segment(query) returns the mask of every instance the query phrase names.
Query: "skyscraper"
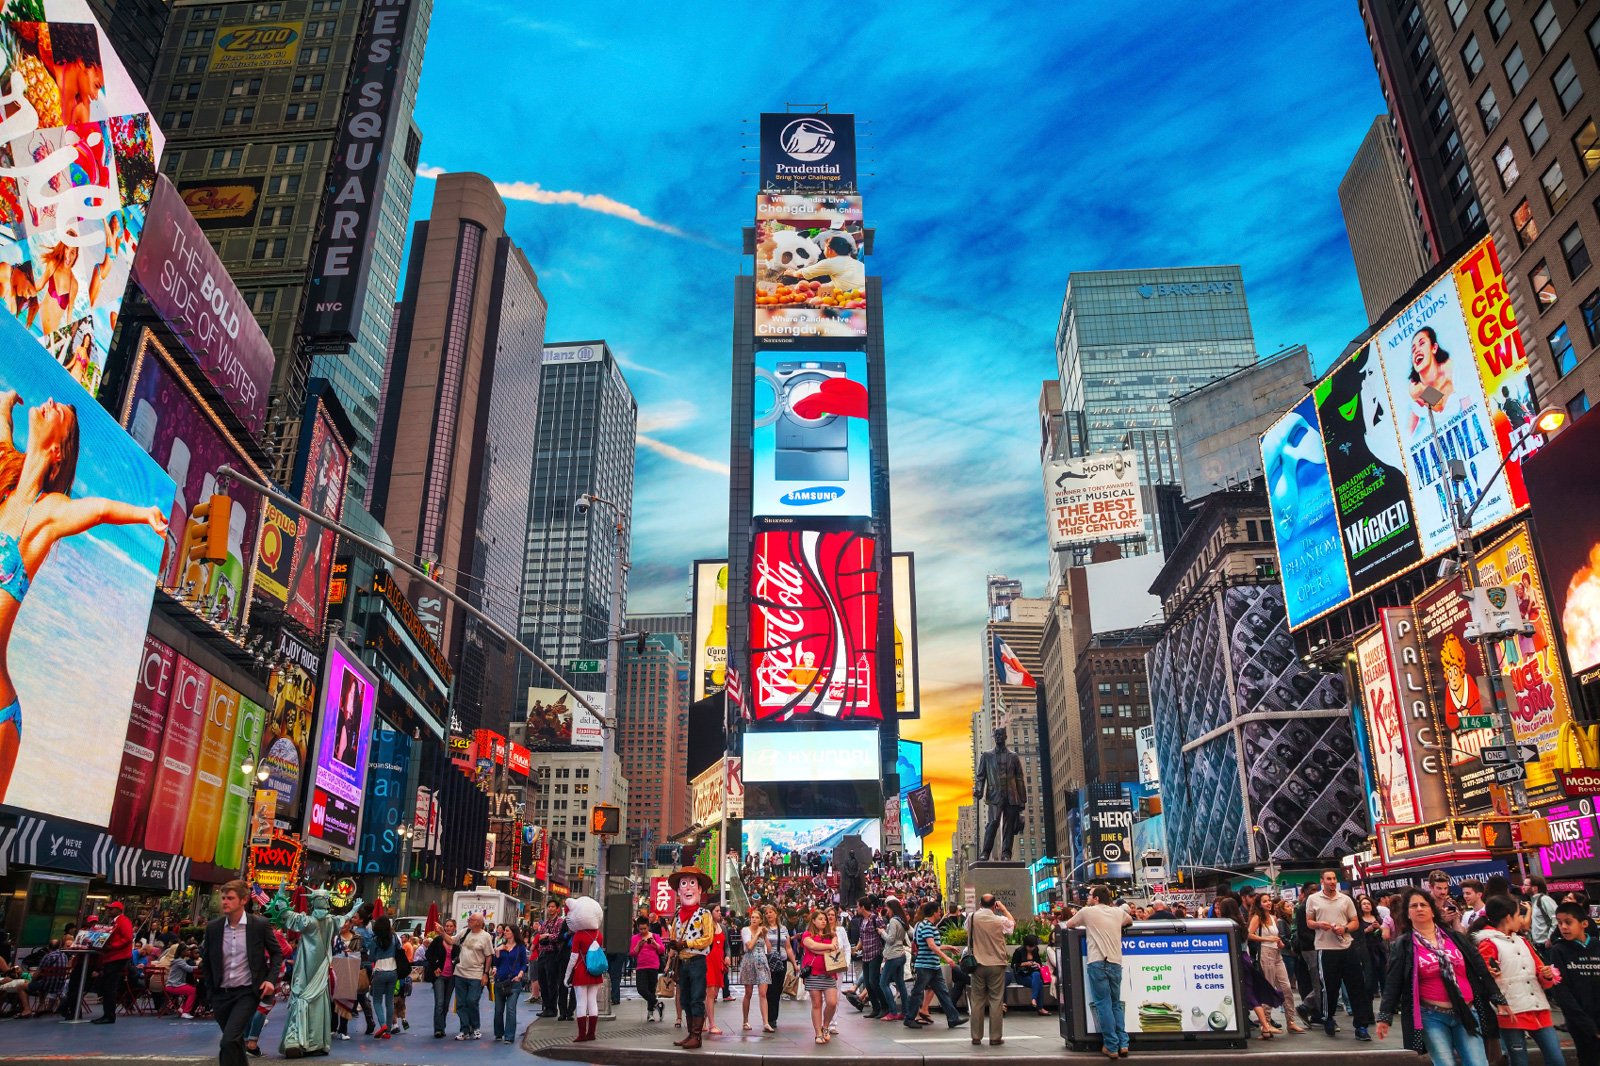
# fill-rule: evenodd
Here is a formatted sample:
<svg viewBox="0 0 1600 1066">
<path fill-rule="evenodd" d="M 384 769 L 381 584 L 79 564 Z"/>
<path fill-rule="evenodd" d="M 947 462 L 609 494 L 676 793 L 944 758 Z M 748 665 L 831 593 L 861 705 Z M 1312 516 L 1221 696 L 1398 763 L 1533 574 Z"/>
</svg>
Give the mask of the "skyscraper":
<svg viewBox="0 0 1600 1066">
<path fill-rule="evenodd" d="M 1432 261 L 1418 215 L 1417 203 L 1407 182 L 1408 174 L 1390 118 L 1386 115 L 1375 118 L 1339 186 L 1339 198 L 1368 320 L 1373 323 L 1426 272 Z"/>
<path fill-rule="evenodd" d="M 1408 19 L 1410 48 L 1429 39 L 1455 112 L 1476 117 L 1463 123 L 1464 157 L 1472 169 L 1527 351 L 1539 404 L 1563 405 L 1576 418 L 1600 398 L 1600 362 L 1591 357 L 1600 341 L 1600 296 L 1591 267 L 1600 246 L 1600 222 L 1587 181 L 1600 167 L 1600 113 L 1594 103 L 1600 95 L 1600 27 L 1593 14 L 1568 0 L 1513 5 L 1497 0 L 1484 4 L 1423 0 L 1414 6 L 1420 17 Z M 1385 6 L 1382 0 L 1368 0 L 1362 8 Z"/>
<path fill-rule="evenodd" d="M 149 92 L 170 13 L 169 0 L 89 0 L 89 7 L 117 49 L 118 54 L 140 94 L 148 100 L 157 100 Z"/>
<path fill-rule="evenodd" d="M 525 578 L 521 606 L 522 639 L 557 669 L 573 658 L 605 657 L 615 562 L 614 514 L 606 507 L 595 507 L 586 514 L 575 513 L 574 502 L 580 494 L 593 494 L 612 502 L 626 521 L 631 515 L 634 471 L 637 404 L 614 356 L 603 340 L 546 344 L 543 352 L 537 445 L 533 465 L 523 563 Z M 568 678 L 580 690 L 602 692 L 604 675 L 586 674 Z M 552 679 L 527 666 L 522 685 L 548 686 Z M 626 602 L 626 576 L 621 599 Z"/>
<path fill-rule="evenodd" d="M 1466 154 L 1462 131 L 1471 129 L 1475 111 L 1452 100 L 1440 65 L 1450 57 L 1450 50 L 1423 25 L 1423 4 L 1404 0 L 1358 0 L 1368 39 L 1396 135 L 1398 152 L 1407 173 L 1406 185 L 1423 235 L 1424 249 L 1430 264 L 1481 231 L 1485 219 L 1472 169 Z M 1464 13 L 1470 5 L 1459 0 L 1450 0 L 1449 6 Z M 1505 8 L 1505 0 L 1492 0 L 1489 7 Z"/>
<path fill-rule="evenodd" d="M 504 232 L 505 205 L 490 180 L 475 174 L 449 174 L 438 178 L 431 217 L 415 226 L 405 295 L 398 319 L 372 512 L 391 534 L 398 553 L 439 565 L 443 581 L 511 633 L 518 630 L 535 429 L 530 413 L 539 408 L 546 303 L 526 257 Z M 422 621 L 459 668 L 454 708 L 463 727 L 503 729 L 518 704 L 512 685 L 515 672 L 508 646 L 441 599 L 425 592 L 415 597 Z"/>
<path fill-rule="evenodd" d="M 355 426 L 348 489 L 357 500 L 365 496 L 383 364 L 421 138 L 411 120 L 433 0 L 276 0 L 246 4 L 175 0 L 149 98 L 161 106 L 160 124 L 168 139 L 163 166 L 215 245 L 278 355 L 267 444 L 279 480 L 287 485 L 308 379 L 314 375 L 328 378 Z M 363 304 L 347 333 L 315 332 L 308 323 L 311 302 L 331 273 L 344 269 L 365 300 L 319 299 L 321 304 Z M 359 67 L 364 85 L 380 84 L 382 100 L 372 111 L 385 115 L 376 143 L 353 139 L 342 119 L 353 76 Z M 323 239 L 334 218 L 324 213 L 354 199 L 363 209 L 343 243 Z M 371 20 L 385 16 L 393 41 L 378 41 Z M 372 65 L 373 43 L 387 45 L 387 59 Z M 136 5 L 118 0 L 115 12 L 134 17 Z"/>
<path fill-rule="evenodd" d="M 1066 454 L 1072 456 L 1125 447 L 1131 432 L 1171 430 L 1170 399 L 1256 361 L 1256 353 L 1241 270 L 1236 265 L 1070 273 L 1057 330 L 1055 345 L 1065 423 Z"/>
<path fill-rule="evenodd" d="M 644 856 L 688 826 L 690 820 L 687 766 L 687 703 L 684 697 L 689 666 L 688 649 L 676 635 L 664 632 L 648 637 L 641 652 L 634 641 L 624 643 L 616 692 L 617 744 L 630 800 L 627 837 Z"/>
</svg>

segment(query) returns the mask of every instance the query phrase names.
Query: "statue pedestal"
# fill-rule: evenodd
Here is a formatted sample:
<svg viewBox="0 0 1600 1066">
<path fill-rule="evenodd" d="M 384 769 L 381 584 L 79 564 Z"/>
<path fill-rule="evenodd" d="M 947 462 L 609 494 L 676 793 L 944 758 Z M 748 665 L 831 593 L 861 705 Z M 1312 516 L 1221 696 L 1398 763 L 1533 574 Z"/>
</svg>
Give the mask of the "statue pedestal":
<svg viewBox="0 0 1600 1066">
<path fill-rule="evenodd" d="M 963 872 L 961 881 L 963 897 L 959 902 L 965 911 L 977 907 L 977 901 L 986 893 L 992 893 L 1019 920 L 1033 916 L 1032 879 L 1026 864 L 1019 861 L 993 861 L 983 860 L 969 864 Z"/>
</svg>

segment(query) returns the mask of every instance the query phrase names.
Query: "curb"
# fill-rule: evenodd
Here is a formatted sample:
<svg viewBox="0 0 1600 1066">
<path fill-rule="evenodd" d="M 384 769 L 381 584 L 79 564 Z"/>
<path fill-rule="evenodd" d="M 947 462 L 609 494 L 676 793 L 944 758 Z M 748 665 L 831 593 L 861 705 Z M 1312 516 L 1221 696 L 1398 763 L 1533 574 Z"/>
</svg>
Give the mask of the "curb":
<svg viewBox="0 0 1600 1066">
<path fill-rule="evenodd" d="M 535 1046 L 525 1041 L 524 1048 L 532 1054 L 553 1061 L 590 1063 L 599 1066 L 650 1066 L 661 1063 L 713 1062 L 718 1066 L 760 1066 L 781 1061 L 815 1057 L 807 1050 L 799 1053 L 777 1054 L 707 1049 L 686 1052 L 672 1047 L 625 1047 L 595 1043 Z M 1255 1066 L 1301 1066 L 1320 1057 L 1310 1051 L 1252 1050 L 1190 1051 L 1175 1049 L 1156 1049 L 1133 1053 L 1130 1063 L 1170 1066 L 1237 1066 L 1241 1055 Z M 1060 1065 L 1064 1062 L 1099 1062 L 1098 1052 L 1074 1052 L 1062 1046 L 1041 1054 L 1008 1053 L 989 1056 L 987 1045 L 968 1054 L 947 1051 L 873 1055 L 873 1062 L 928 1066 L 963 1066 L 978 1058 L 990 1058 L 1013 1066 Z M 1406 1049 L 1377 1048 L 1362 1050 L 1340 1048 L 1340 1061 L 1359 1059 L 1361 1066 L 1416 1066 L 1418 1056 Z M 818 1049 L 824 1058 L 828 1052 Z"/>
</svg>

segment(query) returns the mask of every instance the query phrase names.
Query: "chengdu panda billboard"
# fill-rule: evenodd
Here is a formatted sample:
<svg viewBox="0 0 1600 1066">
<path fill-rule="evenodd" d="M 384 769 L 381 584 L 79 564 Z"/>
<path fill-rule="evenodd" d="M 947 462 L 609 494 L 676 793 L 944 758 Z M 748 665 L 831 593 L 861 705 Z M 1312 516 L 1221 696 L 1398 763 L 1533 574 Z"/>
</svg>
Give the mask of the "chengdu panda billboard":
<svg viewBox="0 0 1600 1066">
<path fill-rule="evenodd" d="M 865 240 L 860 196 L 805 195 L 768 193 L 758 196 L 755 255 L 755 336 L 764 341 L 788 341 L 821 338 L 864 338 L 867 331 Z"/>
</svg>

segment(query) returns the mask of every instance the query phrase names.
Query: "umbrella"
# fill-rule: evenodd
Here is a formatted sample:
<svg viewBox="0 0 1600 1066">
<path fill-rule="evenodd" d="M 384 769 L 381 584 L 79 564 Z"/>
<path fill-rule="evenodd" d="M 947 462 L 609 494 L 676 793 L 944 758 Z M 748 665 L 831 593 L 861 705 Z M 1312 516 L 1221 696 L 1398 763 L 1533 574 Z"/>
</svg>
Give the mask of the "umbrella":
<svg viewBox="0 0 1600 1066">
<path fill-rule="evenodd" d="M 430 904 L 425 921 L 424 933 L 428 933 L 436 931 L 440 926 L 438 904 L 435 902 Z"/>
</svg>

